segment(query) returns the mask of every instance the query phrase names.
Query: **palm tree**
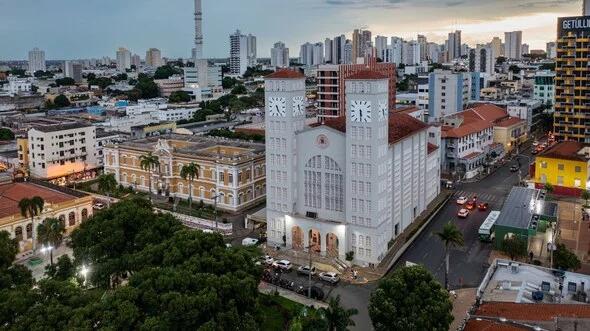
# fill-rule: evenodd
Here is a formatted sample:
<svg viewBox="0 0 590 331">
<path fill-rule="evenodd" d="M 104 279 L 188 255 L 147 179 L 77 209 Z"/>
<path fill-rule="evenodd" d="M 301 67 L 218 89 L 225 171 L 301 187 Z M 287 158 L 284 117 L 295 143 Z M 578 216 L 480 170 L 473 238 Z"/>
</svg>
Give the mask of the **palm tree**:
<svg viewBox="0 0 590 331">
<path fill-rule="evenodd" d="M 18 205 L 22 216 L 31 218 L 31 224 L 34 229 L 34 218 L 42 213 L 45 201 L 40 196 L 35 196 L 31 198 L 24 198 L 20 200 Z M 36 242 L 35 238 L 31 238 L 33 239 L 33 250 L 37 249 L 36 248 Z"/>
<path fill-rule="evenodd" d="M 340 297 L 339 295 L 336 297 L 331 297 L 327 308 L 323 308 L 324 315 L 328 324 L 328 331 L 343 331 L 347 330 L 348 326 L 355 326 L 355 324 L 351 317 L 358 314 L 358 310 L 353 308 L 351 309 L 345 309 L 340 303 Z"/>
<path fill-rule="evenodd" d="M 113 173 L 109 174 L 104 174 L 98 177 L 98 188 L 100 192 L 106 193 L 108 199 L 107 204 L 109 208 L 110 206 L 110 194 L 115 190 L 117 186 L 117 182 Z"/>
<path fill-rule="evenodd" d="M 590 191 L 586 190 L 583 190 L 581 194 L 581 198 L 585 200 L 585 206 L 588 206 L 588 200 L 590 200 Z"/>
<path fill-rule="evenodd" d="M 453 224 L 450 222 L 445 224 L 441 232 L 435 233 L 444 244 L 446 249 L 445 256 L 445 262 L 446 266 L 445 271 L 445 289 L 449 290 L 448 283 L 449 266 L 449 262 L 450 248 L 458 246 L 464 246 L 464 240 L 462 232 Z"/>
<path fill-rule="evenodd" d="M 185 165 L 183 166 L 181 170 L 180 175 L 184 180 L 188 179 L 189 189 L 189 209 L 193 208 L 192 207 L 192 185 L 194 180 L 199 178 L 200 166 L 196 164 L 193 162 L 189 163 L 191 164 Z"/>
<path fill-rule="evenodd" d="M 140 166 L 142 170 L 148 171 L 149 179 L 148 177 L 149 183 L 149 187 L 150 199 L 151 201 L 152 189 L 152 169 L 157 166 L 159 166 L 159 160 L 158 156 L 154 155 L 150 152 L 146 155 L 141 155 L 140 158 Z"/>
<path fill-rule="evenodd" d="M 53 250 L 60 246 L 63 241 L 65 230 L 65 222 L 59 220 L 55 218 L 46 218 L 43 222 L 39 224 L 37 229 L 38 237 L 38 243 L 39 243 L 45 246 L 51 246 L 53 249 L 49 249 L 50 255 L 50 264 L 53 265 Z"/>
</svg>

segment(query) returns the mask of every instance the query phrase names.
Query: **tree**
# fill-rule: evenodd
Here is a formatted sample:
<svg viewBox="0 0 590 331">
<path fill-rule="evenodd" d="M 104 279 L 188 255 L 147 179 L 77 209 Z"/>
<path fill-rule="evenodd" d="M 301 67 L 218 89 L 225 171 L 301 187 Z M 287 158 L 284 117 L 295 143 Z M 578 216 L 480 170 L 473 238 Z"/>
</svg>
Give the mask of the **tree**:
<svg viewBox="0 0 590 331">
<path fill-rule="evenodd" d="M 224 77 L 222 81 L 222 87 L 225 89 L 229 89 L 234 87 L 237 84 L 238 80 L 232 77 Z"/>
<path fill-rule="evenodd" d="M 0 269 L 4 269 L 9 268 L 12 264 L 18 252 L 18 244 L 16 240 L 12 238 L 10 238 L 10 234 L 6 231 L 0 231 Z"/>
<path fill-rule="evenodd" d="M 323 331 L 328 330 L 328 323 L 324 314 L 325 312 L 323 309 L 305 308 L 301 310 L 300 314 L 293 319 L 290 326 L 289 331 Z"/>
<path fill-rule="evenodd" d="M 15 138 L 15 136 L 11 129 L 5 128 L 0 128 L 0 141 L 7 141 L 14 140 Z"/>
<path fill-rule="evenodd" d="M 114 174 L 110 173 L 111 174 L 103 174 L 99 176 L 98 181 L 98 188 L 102 193 L 106 194 L 108 199 L 107 204 L 109 208 L 110 206 L 110 195 L 114 192 L 117 187 L 117 182 Z"/>
<path fill-rule="evenodd" d="M 136 95 L 140 98 L 147 99 L 155 98 L 159 96 L 159 89 L 156 83 L 150 78 L 144 75 L 139 75 L 138 81 L 134 89 L 130 92 L 135 92 L 129 95 L 130 98 Z"/>
<path fill-rule="evenodd" d="M 169 98 L 169 102 L 174 103 L 189 102 L 191 99 L 190 95 L 185 91 L 174 91 L 176 92 L 172 92 Z"/>
<path fill-rule="evenodd" d="M 556 249 L 553 254 L 553 258 L 554 268 L 562 270 L 568 270 L 575 271 L 581 268 L 581 262 L 579 258 L 563 244 L 557 244 Z"/>
<path fill-rule="evenodd" d="M 66 281 L 75 277 L 76 275 L 76 269 L 72 259 L 66 254 L 59 257 L 56 264 L 51 264 L 46 267 L 45 275 L 55 280 Z"/>
<path fill-rule="evenodd" d="M 58 248 L 62 243 L 64 238 L 65 228 L 65 222 L 55 218 L 48 218 L 38 225 L 37 230 L 37 239 L 38 243 L 45 246 L 54 248 L 49 250 L 50 256 L 50 264 L 53 265 L 53 250 Z"/>
<path fill-rule="evenodd" d="M 423 266 L 413 266 L 398 268 L 392 275 L 381 280 L 376 289 L 371 293 L 368 310 L 375 331 L 396 330 L 448 330 L 453 318 L 452 313 L 452 305 L 448 293 Z"/>
<path fill-rule="evenodd" d="M 519 74 L 521 70 L 522 69 L 518 66 L 513 64 L 514 65 L 510 65 L 509 70 L 510 71 L 514 73 L 515 74 Z"/>
<path fill-rule="evenodd" d="M 464 246 L 464 241 L 463 234 L 453 223 L 449 222 L 450 223 L 445 224 L 441 232 L 437 232 L 436 234 L 443 243 L 445 247 L 445 282 L 444 286 L 448 291 L 449 287 L 448 277 L 449 269 L 450 249 L 457 246 Z"/>
<path fill-rule="evenodd" d="M 355 326 L 355 322 L 350 318 L 358 313 L 358 310 L 353 308 L 354 309 L 346 309 L 341 305 L 340 300 L 339 294 L 336 298 L 330 296 L 329 305 L 327 308 L 323 308 L 324 315 L 327 321 L 329 331 L 344 331 L 348 329 L 348 326 Z"/>
<path fill-rule="evenodd" d="M 505 63 L 507 59 L 505 58 L 507 57 L 500 56 L 496 58 L 496 65 L 501 65 Z"/>
<path fill-rule="evenodd" d="M 237 85 L 232 89 L 231 94 L 235 95 L 246 94 L 247 92 L 247 90 L 245 86 L 240 84 L 241 85 Z"/>
<path fill-rule="evenodd" d="M 554 189 L 553 185 L 549 183 L 545 183 L 544 186 L 544 190 L 549 194 L 551 194 L 554 190 Z"/>
<path fill-rule="evenodd" d="M 158 156 L 154 155 L 150 152 L 148 154 L 140 156 L 140 166 L 142 170 L 148 171 L 148 177 L 149 187 L 150 199 L 151 201 L 152 189 L 152 172 L 153 168 L 158 167 L 159 167 L 159 160 Z"/>
<path fill-rule="evenodd" d="M 56 97 L 55 98 L 53 102 L 55 106 L 61 108 L 70 106 L 71 104 L 69 100 L 65 95 L 61 94 Z"/>
<path fill-rule="evenodd" d="M 189 192 L 189 208 L 192 208 L 192 192 L 193 182 L 194 180 L 199 178 L 200 168 L 201 167 L 193 162 L 191 162 L 191 163 L 187 165 L 183 165 L 181 169 L 180 175 L 184 180 L 188 180 Z"/>
<path fill-rule="evenodd" d="M 24 198 L 20 200 L 18 205 L 20 210 L 21 215 L 26 218 L 27 217 L 31 217 L 31 224 L 34 225 L 34 218 L 42 213 L 45 203 L 42 197 L 35 196 L 31 198 Z M 34 238 L 34 232 L 33 235 L 33 251 L 36 247 L 36 238 Z"/>
<path fill-rule="evenodd" d="M 167 79 L 172 76 L 177 74 L 181 74 L 183 72 L 169 65 L 163 65 L 165 66 L 158 67 L 155 72 L 154 77 L 154 79 Z"/>
<path fill-rule="evenodd" d="M 527 254 L 527 247 L 528 245 L 526 239 L 517 236 L 513 236 L 509 238 L 505 238 L 502 244 L 501 250 L 511 258 L 511 260 L 515 260 L 518 258 L 525 257 Z"/>
<path fill-rule="evenodd" d="M 581 199 L 584 199 L 585 201 L 585 206 L 588 206 L 588 200 L 590 200 L 590 191 L 586 190 L 583 190 L 581 193 Z"/>
<path fill-rule="evenodd" d="M 119 81 L 127 81 L 128 79 L 128 75 L 125 73 L 121 73 L 119 74 L 114 76 L 111 78 L 118 82 Z"/>
<path fill-rule="evenodd" d="M 72 86 L 76 84 L 75 80 L 73 78 L 69 77 L 63 77 L 65 78 L 60 78 L 55 80 L 55 84 L 58 86 Z"/>
</svg>

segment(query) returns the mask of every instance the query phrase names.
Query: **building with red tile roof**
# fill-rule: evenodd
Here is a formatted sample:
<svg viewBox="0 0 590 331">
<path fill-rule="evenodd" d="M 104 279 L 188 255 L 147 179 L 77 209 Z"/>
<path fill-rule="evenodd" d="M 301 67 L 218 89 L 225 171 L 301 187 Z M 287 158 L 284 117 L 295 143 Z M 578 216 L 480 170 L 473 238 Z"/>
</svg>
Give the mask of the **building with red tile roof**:
<svg viewBox="0 0 590 331">
<path fill-rule="evenodd" d="M 33 231 L 44 219 L 52 217 L 57 218 L 63 221 L 66 227 L 66 231 L 70 232 L 74 229 L 83 221 L 92 215 L 92 204 L 94 199 L 89 195 L 41 182 L 37 183 L 29 182 L 6 182 L 0 184 L 0 231 L 6 231 L 10 233 L 13 238 L 16 238 L 19 245 L 19 253 L 25 253 L 34 249 L 36 245 L 35 231 Z M 30 217 L 24 217 L 21 213 L 19 206 L 20 201 L 27 198 L 29 199 L 36 196 L 41 197 L 45 203 L 42 213 L 32 221 Z"/>
<path fill-rule="evenodd" d="M 531 175 L 537 187 L 541 188 L 547 183 L 552 185 L 556 194 L 579 197 L 582 191 L 590 189 L 588 182 L 590 165 L 590 145 L 575 141 L 562 141 L 548 147 L 536 156 L 534 166 L 534 174 Z"/>
</svg>

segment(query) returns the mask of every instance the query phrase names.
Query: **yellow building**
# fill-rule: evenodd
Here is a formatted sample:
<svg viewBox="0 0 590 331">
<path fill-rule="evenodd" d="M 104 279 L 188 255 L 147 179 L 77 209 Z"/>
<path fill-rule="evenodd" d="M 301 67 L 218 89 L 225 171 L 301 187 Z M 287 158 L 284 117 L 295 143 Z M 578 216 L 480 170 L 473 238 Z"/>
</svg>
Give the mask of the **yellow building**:
<svg viewBox="0 0 590 331">
<path fill-rule="evenodd" d="M 0 226 L 0 231 L 6 231 L 11 234 L 11 237 L 17 239 L 19 247 L 19 253 L 27 253 L 35 249 L 37 245 L 36 238 L 37 227 L 45 218 L 59 218 L 65 225 L 68 234 L 75 229 L 78 225 L 92 215 L 93 210 L 92 208 L 93 200 L 90 195 L 51 186 L 50 184 L 37 184 L 30 182 L 15 183 L 9 182 L 0 184 Z M 31 198 L 35 196 L 42 197 L 45 203 L 41 214 L 32 221 L 30 217 L 25 217 L 21 215 L 18 204 L 24 198 Z"/>
<path fill-rule="evenodd" d="M 578 142 L 572 141 L 566 141 L 558 143 L 536 156 L 534 181 L 540 187 L 547 183 L 551 184 L 554 188 L 554 192 L 560 194 L 575 195 L 579 195 L 580 191 L 590 188 L 588 175 L 590 163 L 590 147 Z"/>
<path fill-rule="evenodd" d="M 510 152 L 522 143 L 527 140 L 527 125 L 526 121 L 516 117 L 508 117 L 498 121 L 494 125 L 494 142 L 502 144 L 505 152 Z"/>
<path fill-rule="evenodd" d="M 153 169 L 151 176 L 152 194 L 189 199 L 189 182 L 181 178 L 180 173 L 183 166 L 195 162 L 200 168 L 199 177 L 193 181 L 192 196 L 194 201 L 202 201 L 207 204 L 214 204 L 216 199 L 220 209 L 236 212 L 246 209 L 266 199 L 265 168 L 265 144 L 253 143 L 223 139 L 170 134 L 165 136 L 151 137 L 127 142 L 117 145 L 106 146 L 104 152 L 105 173 L 113 173 L 120 184 L 145 192 L 149 191 L 149 172 L 140 167 L 140 157 L 151 152 L 159 158 L 159 167 Z"/>
</svg>

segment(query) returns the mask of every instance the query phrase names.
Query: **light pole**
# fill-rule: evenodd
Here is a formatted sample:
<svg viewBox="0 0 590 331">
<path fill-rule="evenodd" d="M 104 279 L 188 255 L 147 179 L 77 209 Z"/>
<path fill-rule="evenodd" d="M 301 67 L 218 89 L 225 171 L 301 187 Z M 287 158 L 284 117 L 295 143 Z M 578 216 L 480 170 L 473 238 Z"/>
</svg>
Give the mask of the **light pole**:
<svg viewBox="0 0 590 331">
<path fill-rule="evenodd" d="M 90 271 L 88 267 L 86 265 L 82 265 L 80 272 L 80 275 L 84 278 L 83 282 L 83 286 L 86 286 L 87 276 L 88 272 Z"/>
<path fill-rule="evenodd" d="M 311 289 L 312 271 L 312 246 L 311 244 L 307 247 L 309 254 L 309 263 L 308 282 L 308 298 L 312 299 L 311 298 Z"/>
</svg>

